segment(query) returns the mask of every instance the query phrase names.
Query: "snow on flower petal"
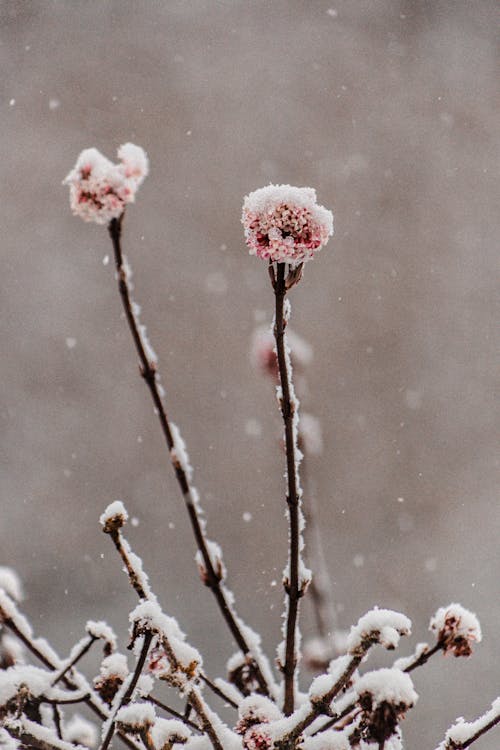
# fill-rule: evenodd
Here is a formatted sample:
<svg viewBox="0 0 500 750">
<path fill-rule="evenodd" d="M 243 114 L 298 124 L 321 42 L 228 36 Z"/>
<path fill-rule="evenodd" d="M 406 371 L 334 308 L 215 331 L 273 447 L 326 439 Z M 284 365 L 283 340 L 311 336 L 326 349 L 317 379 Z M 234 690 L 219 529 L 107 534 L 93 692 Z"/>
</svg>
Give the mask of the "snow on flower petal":
<svg viewBox="0 0 500 750">
<path fill-rule="evenodd" d="M 146 152 L 140 147 L 131 143 L 126 143 L 121 145 L 118 150 L 117 154 L 123 166 L 126 178 L 133 178 L 139 187 L 149 172 L 149 163 Z"/>
<path fill-rule="evenodd" d="M 70 203 L 73 214 L 88 222 L 92 221 L 99 224 L 105 224 L 121 215 L 127 204 L 134 202 L 136 192 L 148 172 L 148 159 L 143 149 L 128 142 L 119 148 L 118 155 L 122 163 L 116 165 L 95 148 L 84 149 L 79 155 L 75 166 L 62 183 L 70 187 Z"/>
<path fill-rule="evenodd" d="M 244 198 L 242 221 L 244 226 L 246 243 L 251 254 L 272 262 L 286 262 L 292 266 L 296 266 L 312 258 L 316 252 L 324 246 L 333 232 L 333 214 L 316 202 L 316 192 L 313 188 L 271 184 L 252 192 Z"/>
</svg>

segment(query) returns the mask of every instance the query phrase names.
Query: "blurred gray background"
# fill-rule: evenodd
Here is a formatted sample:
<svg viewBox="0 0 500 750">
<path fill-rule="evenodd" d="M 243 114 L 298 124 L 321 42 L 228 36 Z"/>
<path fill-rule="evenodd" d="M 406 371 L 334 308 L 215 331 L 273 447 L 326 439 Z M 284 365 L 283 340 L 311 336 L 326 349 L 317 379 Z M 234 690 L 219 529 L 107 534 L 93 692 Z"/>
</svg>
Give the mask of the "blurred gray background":
<svg viewBox="0 0 500 750">
<path fill-rule="evenodd" d="M 496 186 L 495 35 L 499 7 L 493 1 L 194 1 L 22 2 L 0 2 L 1 38 L 1 348 L 2 354 L 0 563 L 16 567 L 27 589 L 25 607 L 38 634 L 49 636 L 63 654 L 82 633 L 84 619 L 107 617 L 124 637 L 134 597 L 97 519 L 110 500 L 123 499 L 136 520 L 128 533 L 169 613 L 177 616 L 194 643 L 205 651 L 209 674 L 221 673 L 234 648 L 209 593 L 198 581 L 190 530 L 120 308 L 106 229 L 72 218 L 62 181 L 83 148 L 95 145 L 112 159 L 125 140 L 141 144 L 150 156 L 151 172 L 126 218 L 124 245 L 135 272 L 135 293 L 160 361 L 169 412 L 187 440 L 212 535 L 222 544 L 239 611 L 258 629 L 271 656 L 280 637 L 281 573 L 286 555 L 280 419 L 271 385 L 249 363 L 253 327 L 271 321 L 273 300 L 265 263 L 247 255 L 239 222 L 243 194 L 272 181 L 315 186 L 320 202 L 335 212 L 336 233 L 292 294 L 292 327 L 315 348 L 303 407 L 322 418 L 324 455 L 309 462 L 340 627 L 347 627 L 374 604 L 403 610 L 414 620 L 414 636 L 401 655 L 426 638 L 428 619 L 438 606 L 457 600 L 478 613 L 485 636 L 472 661 L 439 658 L 414 675 L 421 702 L 405 724 L 408 748 L 433 748 L 456 715 L 477 716 L 498 693 L 499 533 L 495 444 L 495 273 Z M 498 748 L 498 732 L 476 743 L 483 750 Z M 313 633 L 310 604 L 303 603 L 305 632 Z"/>
</svg>

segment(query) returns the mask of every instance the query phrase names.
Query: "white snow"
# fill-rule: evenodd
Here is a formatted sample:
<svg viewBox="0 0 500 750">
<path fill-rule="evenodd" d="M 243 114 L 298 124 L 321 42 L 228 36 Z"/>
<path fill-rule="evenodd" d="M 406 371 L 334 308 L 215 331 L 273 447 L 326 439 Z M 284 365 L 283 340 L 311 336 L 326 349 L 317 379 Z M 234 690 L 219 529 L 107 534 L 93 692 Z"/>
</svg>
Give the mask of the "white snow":
<svg viewBox="0 0 500 750">
<path fill-rule="evenodd" d="M 117 642 L 116 636 L 111 627 L 104 621 L 96 621 L 88 620 L 85 629 L 90 635 L 98 639 L 102 639 L 108 643 L 112 651 L 116 650 Z"/>
<path fill-rule="evenodd" d="M 133 730 L 137 730 L 149 728 L 153 726 L 156 720 L 155 710 L 151 703 L 133 703 L 120 708 L 116 715 L 116 722 L 120 724 L 124 725 Z"/>
<path fill-rule="evenodd" d="M 128 519 L 128 513 L 122 501 L 117 500 L 108 505 L 103 513 L 100 517 L 100 521 L 101 525 L 105 526 L 107 522 L 108 522 L 115 518 L 121 518 L 123 525 Z"/>
<path fill-rule="evenodd" d="M 187 726 L 178 720 L 171 719 L 157 718 L 151 732 L 152 739 L 155 746 L 159 750 L 168 742 L 184 743 L 188 740 L 191 734 Z"/>
<path fill-rule="evenodd" d="M 476 615 L 457 603 L 453 603 L 445 607 L 439 608 L 430 621 L 429 629 L 437 634 L 446 629 L 453 630 L 454 636 L 460 636 L 468 640 L 479 642 L 482 640 L 482 634 L 480 624 Z"/>
<path fill-rule="evenodd" d="M 365 650 L 365 643 L 379 643 L 389 650 L 397 647 L 401 635 L 409 635 L 411 631 L 411 621 L 403 614 L 387 609 L 380 609 L 376 607 L 360 618 L 356 626 L 352 626 L 348 639 L 347 645 L 349 653 L 354 655 Z"/>
<path fill-rule="evenodd" d="M 329 234 L 333 234 L 333 217 L 331 212 L 322 206 L 317 204 L 316 190 L 309 187 L 297 187 L 286 184 L 277 185 L 269 183 L 269 185 L 256 190 L 244 197 L 243 210 L 253 213 L 259 213 L 272 212 L 277 205 L 285 204 L 307 208 L 318 222 L 326 226 Z"/>
<path fill-rule="evenodd" d="M 20 602 L 24 598 L 22 586 L 20 579 L 16 572 L 12 568 L 5 566 L 0 566 L 0 588 L 4 590 L 7 595 L 16 602 Z"/>
<path fill-rule="evenodd" d="M 327 730 L 319 735 L 305 738 L 301 745 L 304 750 L 351 750 L 351 746 L 346 733 L 332 730 Z"/>
<path fill-rule="evenodd" d="M 125 680 L 129 673 L 126 655 L 115 653 L 104 658 L 101 663 L 100 668 L 100 675 L 105 679 L 113 677 L 117 677 L 123 680 Z"/>
<path fill-rule="evenodd" d="M 64 736 L 67 741 L 76 744 L 81 744 L 88 748 L 92 748 L 96 746 L 98 737 L 97 727 L 92 723 L 78 714 L 76 714 L 65 724 L 64 731 Z"/>
<path fill-rule="evenodd" d="M 488 726 L 491 722 L 500 717 L 500 696 L 493 701 L 490 709 L 477 719 L 471 722 L 465 721 L 463 717 L 459 717 L 454 725 L 447 731 L 445 741 L 439 746 L 438 750 L 447 748 L 451 742 L 458 744 L 463 743 Z"/>
<path fill-rule="evenodd" d="M 372 697 L 374 704 L 379 705 L 384 702 L 398 706 L 403 705 L 409 707 L 413 706 L 418 699 L 418 695 L 414 689 L 412 681 L 409 675 L 398 669 L 392 668 L 384 668 L 369 672 L 361 676 L 354 686 L 354 691 L 359 697 L 368 692 Z"/>
<path fill-rule="evenodd" d="M 176 424 L 170 421 L 170 426 L 173 442 L 173 446 L 171 450 L 171 457 L 174 464 L 178 462 L 186 475 L 189 483 L 192 480 L 193 472 L 186 446 L 186 445 Z"/>
</svg>

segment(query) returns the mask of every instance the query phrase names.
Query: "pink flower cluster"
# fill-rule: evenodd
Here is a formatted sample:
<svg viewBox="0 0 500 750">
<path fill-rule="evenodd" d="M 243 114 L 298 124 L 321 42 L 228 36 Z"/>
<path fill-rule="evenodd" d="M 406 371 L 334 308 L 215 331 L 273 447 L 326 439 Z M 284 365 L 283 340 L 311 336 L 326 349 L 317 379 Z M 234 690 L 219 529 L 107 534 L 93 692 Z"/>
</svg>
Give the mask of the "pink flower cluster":
<svg viewBox="0 0 500 750">
<path fill-rule="evenodd" d="M 273 262 L 286 262 L 292 266 L 296 266 L 312 258 L 316 252 L 324 246 L 333 232 L 333 215 L 330 211 L 317 204 L 316 190 L 306 187 L 300 188 L 287 185 L 270 185 L 250 193 L 244 200 L 242 219 L 245 231 L 246 243 L 251 254 Z"/>
<path fill-rule="evenodd" d="M 124 211 L 126 204 L 134 202 L 137 190 L 147 175 L 149 168 L 147 156 L 142 148 L 131 143 L 125 143 L 118 150 L 118 157 L 121 163 L 115 164 L 94 148 L 85 149 L 81 152 L 73 169 L 63 181 L 70 186 L 70 203 L 73 213 L 88 222 L 93 221 L 99 224 L 105 224 L 114 218 L 118 218 Z"/>
</svg>

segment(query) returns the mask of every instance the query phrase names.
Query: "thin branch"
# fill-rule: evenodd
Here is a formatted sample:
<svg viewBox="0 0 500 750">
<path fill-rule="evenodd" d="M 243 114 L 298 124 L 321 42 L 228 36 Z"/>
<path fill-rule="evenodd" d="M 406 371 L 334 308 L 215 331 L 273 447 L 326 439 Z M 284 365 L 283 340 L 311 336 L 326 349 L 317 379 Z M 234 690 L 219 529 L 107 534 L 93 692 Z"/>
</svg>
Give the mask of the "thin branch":
<svg viewBox="0 0 500 750">
<path fill-rule="evenodd" d="M 198 725 L 193 722 L 187 717 L 182 714 L 153 696 L 149 694 L 145 699 L 163 710 L 172 716 L 178 719 L 191 728 L 198 732 L 204 731 Z"/>
<path fill-rule="evenodd" d="M 438 641 L 432 649 L 423 652 L 417 657 L 403 670 L 405 673 L 409 673 L 418 667 L 423 665 L 436 653 L 442 650 L 443 646 L 442 642 Z"/>
<path fill-rule="evenodd" d="M 464 742 L 460 743 L 462 744 L 457 747 L 464 749 L 468 747 L 480 737 L 500 723 L 500 710 L 496 716 L 488 723 L 482 728 Z"/>
<path fill-rule="evenodd" d="M 108 727 L 106 733 L 100 746 L 100 750 L 106 750 L 110 743 L 115 730 L 116 716 L 119 710 L 122 706 L 127 705 L 130 701 L 140 676 L 142 672 L 153 637 L 152 632 L 148 632 L 144 635 L 144 639 L 139 657 L 137 661 L 134 671 L 129 680 L 125 690 L 117 702 L 117 705 L 108 721 L 109 721 Z"/>
<path fill-rule="evenodd" d="M 500 698 L 497 698 L 493 703 L 490 709 L 478 719 L 472 722 L 471 724 L 460 722 L 448 730 L 445 741 L 438 746 L 437 750 L 464 750 L 474 743 L 478 739 L 493 728 L 500 723 Z M 464 729 L 468 729 L 472 732 L 467 739 L 453 740 L 453 731 L 456 727 L 460 729 L 460 735 L 463 735 Z"/>
<path fill-rule="evenodd" d="M 57 671 L 57 666 L 38 648 L 33 640 L 17 626 L 13 619 L 4 617 L 2 622 L 28 649 L 42 664 L 52 671 Z M 99 697 L 90 691 L 89 698 L 84 702 L 101 720 L 106 720 L 109 715 Z M 124 734 L 120 731 L 119 735 L 121 740 L 132 750 L 137 750 L 138 746 Z M 66 687 L 73 690 L 78 689 L 78 687 L 67 675 L 61 678 Z"/>
<path fill-rule="evenodd" d="M 225 693 L 213 682 L 202 672 L 200 675 L 201 680 L 220 698 L 234 709 L 238 709 L 238 704 L 231 698 Z"/>
<path fill-rule="evenodd" d="M 309 712 L 290 730 L 279 740 L 274 744 L 281 750 L 292 750 L 295 746 L 296 741 L 307 727 L 311 725 L 321 714 L 329 715 L 331 711 L 330 707 L 333 700 L 341 691 L 346 685 L 357 668 L 362 661 L 369 647 L 367 646 L 362 654 L 360 653 L 352 657 L 349 663 L 344 671 L 336 681 L 334 685 L 324 694 L 316 697 L 311 701 Z M 336 720 L 339 720 L 340 716 L 335 716 Z"/>
<path fill-rule="evenodd" d="M 84 702 L 87 703 L 90 697 L 90 693 L 85 693 L 78 696 L 66 698 L 55 699 L 44 696 L 40 699 L 40 703 L 47 703 L 54 706 L 63 705 L 69 705 L 76 704 Z"/>
<path fill-rule="evenodd" d="M 262 693 L 269 696 L 269 688 L 262 670 L 245 637 L 223 589 L 220 579 L 215 570 L 208 549 L 207 540 L 197 507 L 196 495 L 185 471 L 175 454 L 175 446 L 170 425 L 162 399 L 155 362 L 151 361 L 134 312 L 121 246 L 121 227 L 124 214 L 117 219 L 113 219 L 108 226 L 113 246 L 119 291 L 127 320 L 140 361 L 141 374 L 149 389 L 167 446 L 174 472 L 182 493 L 198 548 L 201 553 L 207 573 L 207 585 L 214 595 L 224 619 L 241 651 L 252 658 L 256 678 Z"/>
<path fill-rule="evenodd" d="M 275 326 L 274 331 L 281 387 L 281 410 L 284 424 L 288 487 L 286 500 L 288 505 L 290 530 L 289 567 L 289 579 L 285 581 L 285 588 L 288 598 L 285 632 L 285 662 L 283 668 L 285 683 L 284 712 L 286 716 L 293 713 L 295 701 L 295 674 L 297 658 L 296 649 L 296 633 L 299 609 L 299 601 L 304 592 L 299 580 L 300 542 L 300 497 L 299 472 L 296 454 L 296 431 L 294 423 L 294 413 L 297 406 L 289 371 L 289 360 L 286 352 L 284 303 L 287 290 L 287 284 L 285 278 L 286 263 L 278 263 L 276 279 L 273 284 L 275 296 Z"/>
<path fill-rule="evenodd" d="M 98 640 L 97 636 L 90 635 L 88 640 L 82 646 L 72 659 L 69 662 L 61 671 L 57 673 L 50 685 L 55 686 L 67 673 L 90 649 L 94 642 Z"/>
<path fill-rule="evenodd" d="M 104 530 L 111 538 L 123 562 L 131 584 L 141 600 L 149 600 L 156 598 L 149 586 L 145 588 L 142 582 L 143 578 L 131 559 L 130 554 L 131 550 L 128 541 L 124 538 L 120 528 L 114 525 L 105 526 Z M 201 671 L 200 677 L 214 693 L 235 708 L 238 708 L 237 704 L 230 698 Z"/>
</svg>

